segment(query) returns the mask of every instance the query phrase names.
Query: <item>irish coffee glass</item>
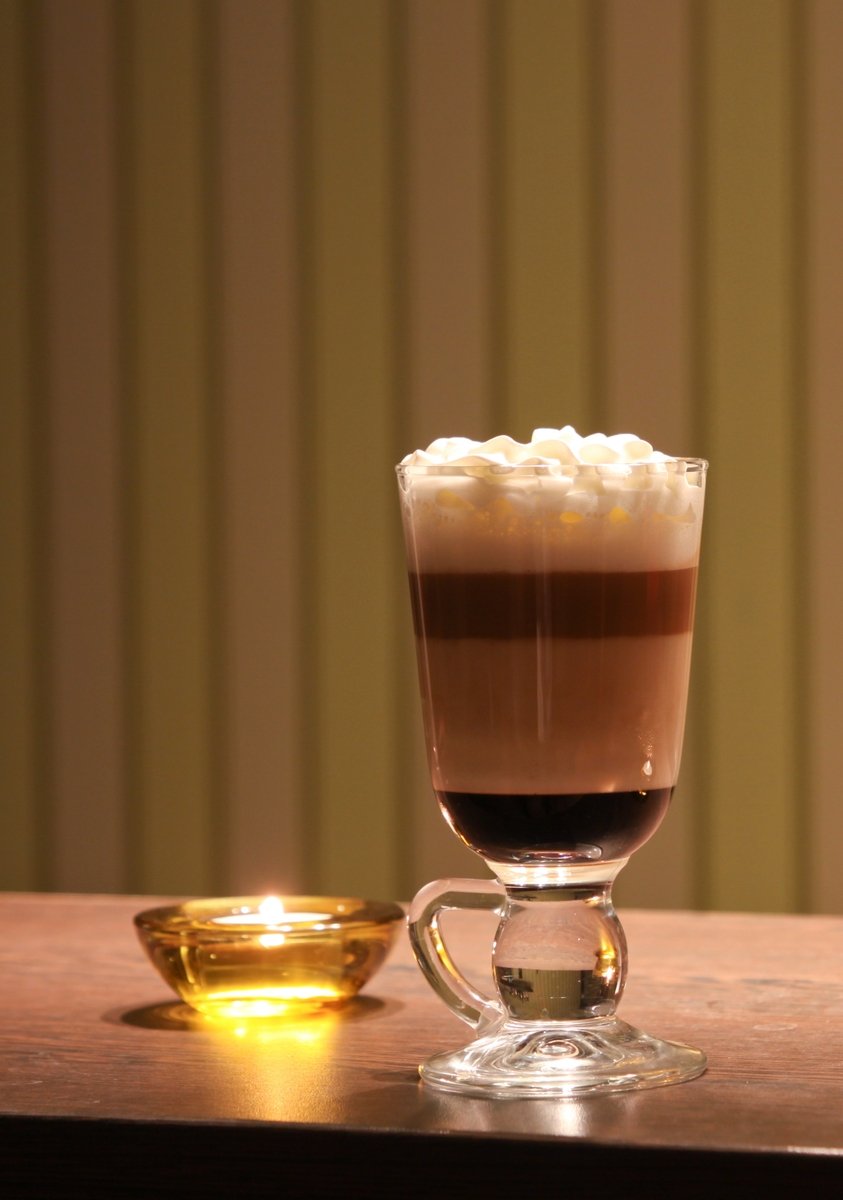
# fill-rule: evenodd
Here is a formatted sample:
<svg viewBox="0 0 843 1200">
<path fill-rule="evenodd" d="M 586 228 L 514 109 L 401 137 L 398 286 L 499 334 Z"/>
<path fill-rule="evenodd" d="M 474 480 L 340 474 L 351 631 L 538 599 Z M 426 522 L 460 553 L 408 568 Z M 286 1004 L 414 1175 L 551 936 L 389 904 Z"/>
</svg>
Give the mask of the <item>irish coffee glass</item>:
<svg viewBox="0 0 843 1200">
<path fill-rule="evenodd" d="M 685 720 L 706 467 L 701 459 L 569 466 L 400 465 L 398 472 L 427 750 L 433 790 L 453 832 L 484 860 L 494 879 L 435 881 L 421 890 L 410 905 L 410 937 L 419 966 L 440 997 L 474 1030 L 474 1039 L 462 1049 L 437 1055 L 419 1067 L 424 1082 L 449 1091 L 496 1096 L 573 1096 L 657 1086 L 693 1078 L 706 1068 L 703 1052 L 645 1034 L 617 1016 L 628 964 L 624 934 L 612 903 L 612 883 L 629 858 L 659 828 L 677 781 Z M 492 947 L 490 993 L 485 995 L 467 980 L 448 952 L 440 922 L 444 911 L 463 908 L 491 909 L 501 918 Z"/>
</svg>

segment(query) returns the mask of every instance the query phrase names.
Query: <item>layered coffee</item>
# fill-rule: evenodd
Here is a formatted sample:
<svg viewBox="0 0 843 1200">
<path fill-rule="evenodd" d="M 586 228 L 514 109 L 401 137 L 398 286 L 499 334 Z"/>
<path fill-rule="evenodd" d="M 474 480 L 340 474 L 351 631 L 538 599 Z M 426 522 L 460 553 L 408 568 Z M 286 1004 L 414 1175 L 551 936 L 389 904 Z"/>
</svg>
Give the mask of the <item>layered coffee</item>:
<svg viewBox="0 0 843 1200">
<path fill-rule="evenodd" d="M 450 825 L 467 844 L 492 862 L 553 863 L 626 858 L 654 832 L 665 813 L 678 773 L 685 716 L 705 468 L 696 460 L 671 460 L 634 436 L 580 438 L 568 428 L 536 431 L 526 446 L 503 437 L 484 444 L 445 439 L 405 459 L 399 469 L 425 729 L 434 789 Z"/>
</svg>

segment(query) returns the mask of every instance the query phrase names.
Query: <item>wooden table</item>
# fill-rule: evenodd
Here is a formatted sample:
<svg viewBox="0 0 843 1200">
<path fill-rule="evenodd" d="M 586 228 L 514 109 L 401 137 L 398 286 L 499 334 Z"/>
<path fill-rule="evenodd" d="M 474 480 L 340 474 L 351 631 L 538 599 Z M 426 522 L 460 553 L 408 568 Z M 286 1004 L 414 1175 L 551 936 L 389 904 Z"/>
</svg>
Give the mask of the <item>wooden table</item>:
<svg viewBox="0 0 843 1200">
<path fill-rule="evenodd" d="M 431 1052 L 465 1042 L 468 1031 L 437 1000 L 415 967 L 405 937 L 363 995 L 343 1012 L 272 1029 L 216 1026 L 175 1003 L 139 948 L 130 919 L 153 898 L 9 895 L 0 896 L 0 1198 L 56 1197 L 107 1198 L 337 1196 L 379 1197 L 521 1195 L 538 1186 L 543 1194 L 572 1196 L 572 1188 L 620 1196 L 722 1196 L 798 1185 L 822 1189 L 820 1196 L 843 1196 L 843 918 L 640 912 L 622 913 L 630 945 L 630 979 L 620 1013 L 653 1033 L 702 1046 L 710 1058 L 703 1077 L 677 1086 L 579 1101 L 478 1100 L 435 1093 L 418 1082 L 416 1064 Z M 467 913 L 452 936 L 459 955 L 479 972 L 488 953 L 488 917 Z"/>
</svg>

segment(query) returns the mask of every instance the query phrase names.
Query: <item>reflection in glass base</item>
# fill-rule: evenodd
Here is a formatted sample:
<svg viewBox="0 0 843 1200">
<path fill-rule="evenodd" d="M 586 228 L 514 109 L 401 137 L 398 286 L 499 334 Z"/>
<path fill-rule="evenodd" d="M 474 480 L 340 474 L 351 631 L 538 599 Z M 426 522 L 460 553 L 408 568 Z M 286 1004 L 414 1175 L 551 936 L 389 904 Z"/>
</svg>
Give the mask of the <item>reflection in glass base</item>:
<svg viewBox="0 0 843 1200">
<path fill-rule="evenodd" d="M 560 1098 L 658 1087 L 691 1079 L 705 1071 L 707 1057 L 699 1050 L 649 1036 L 615 1017 L 553 1023 L 510 1021 L 501 1022 L 462 1050 L 435 1055 L 419 1068 L 424 1083 L 441 1090 L 493 1098 Z"/>
</svg>

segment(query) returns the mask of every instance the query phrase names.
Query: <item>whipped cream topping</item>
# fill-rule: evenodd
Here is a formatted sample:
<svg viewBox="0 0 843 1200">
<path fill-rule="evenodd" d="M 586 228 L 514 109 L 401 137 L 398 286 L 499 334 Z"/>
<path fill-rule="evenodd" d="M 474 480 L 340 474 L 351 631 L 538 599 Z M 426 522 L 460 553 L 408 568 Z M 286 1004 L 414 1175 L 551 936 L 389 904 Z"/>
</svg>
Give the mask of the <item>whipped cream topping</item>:
<svg viewBox="0 0 843 1200">
<path fill-rule="evenodd" d="M 520 443 L 505 434 L 481 443 L 467 438 L 441 438 L 403 458 L 398 470 L 406 518 L 411 512 L 417 562 L 440 570 L 535 569 L 538 555 L 545 565 L 563 569 L 650 569 L 693 564 L 698 557 L 706 465 L 697 460 L 670 457 L 634 434 L 580 436 L 570 425 L 559 429 L 537 428 L 528 443 Z"/>
<path fill-rule="evenodd" d="M 544 466 L 553 471 L 565 466 L 672 462 L 676 460 L 654 449 L 650 443 L 632 434 L 624 433 L 608 436 L 600 432 L 581 437 L 571 425 L 559 429 L 535 428 L 528 443 L 519 443 L 507 435 L 501 435 L 483 442 L 461 437 L 435 439 L 426 449 L 417 450 L 402 459 L 402 465 L 414 467 L 445 465 L 454 466 L 494 466 L 504 469 L 520 466 Z"/>
</svg>

